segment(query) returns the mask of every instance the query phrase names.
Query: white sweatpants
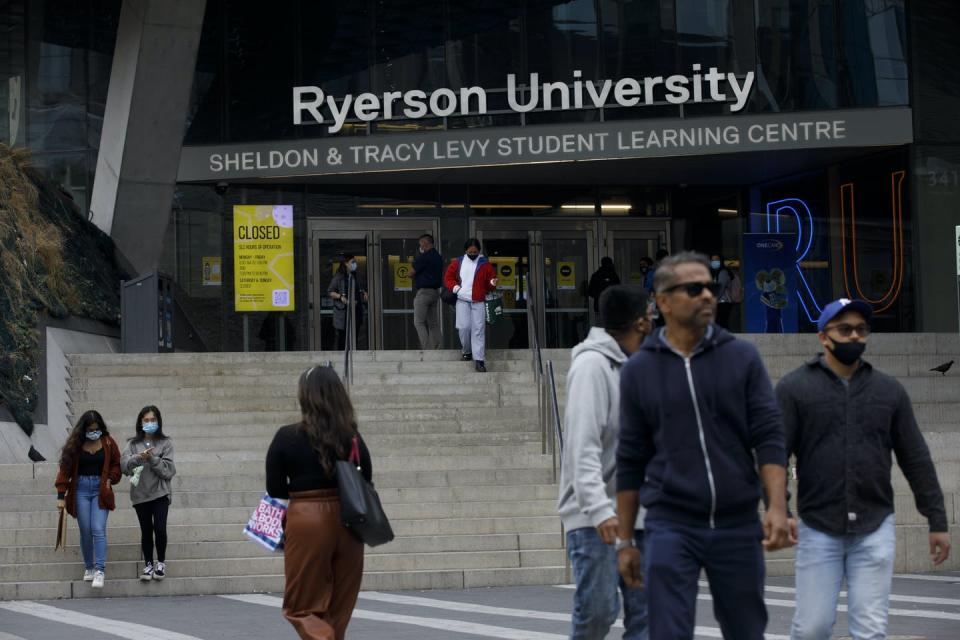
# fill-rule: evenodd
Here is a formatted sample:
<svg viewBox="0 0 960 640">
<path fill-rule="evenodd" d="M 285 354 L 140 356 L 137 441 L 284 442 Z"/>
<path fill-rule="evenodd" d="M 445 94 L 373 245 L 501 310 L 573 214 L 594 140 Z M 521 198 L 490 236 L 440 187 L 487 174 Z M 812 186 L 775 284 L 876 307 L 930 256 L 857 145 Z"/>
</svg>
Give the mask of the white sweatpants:
<svg viewBox="0 0 960 640">
<path fill-rule="evenodd" d="M 470 302 L 463 300 L 458 300 L 456 306 L 456 320 L 455 325 L 458 331 L 464 353 L 472 353 L 473 360 L 485 361 L 485 302 Z"/>
</svg>

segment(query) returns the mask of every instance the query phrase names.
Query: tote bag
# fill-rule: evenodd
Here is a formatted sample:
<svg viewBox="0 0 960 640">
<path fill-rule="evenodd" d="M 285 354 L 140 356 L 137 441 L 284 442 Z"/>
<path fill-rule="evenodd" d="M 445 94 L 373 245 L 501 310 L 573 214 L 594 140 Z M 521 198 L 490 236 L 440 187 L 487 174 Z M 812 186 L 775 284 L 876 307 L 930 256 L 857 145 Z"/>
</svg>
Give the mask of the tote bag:
<svg viewBox="0 0 960 640">
<path fill-rule="evenodd" d="M 244 534 L 257 543 L 272 551 L 278 551 L 283 549 L 284 534 L 283 525 L 287 509 L 288 501 L 271 497 L 265 494 L 251 516 L 243 530 Z"/>
<path fill-rule="evenodd" d="M 359 540 L 372 547 L 388 543 L 394 539 L 394 534 L 377 493 L 372 484 L 363 477 L 359 464 L 360 457 L 358 440 L 354 436 L 350 460 L 336 462 L 336 472 L 339 494 L 341 521 Z"/>
<path fill-rule="evenodd" d="M 485 319 L 487 324 L 493 325 L 500 321 L 503 317 L 502 295 L 498 293 L 492 293 L 486 295 L 485 302 Z"/>
</svg>

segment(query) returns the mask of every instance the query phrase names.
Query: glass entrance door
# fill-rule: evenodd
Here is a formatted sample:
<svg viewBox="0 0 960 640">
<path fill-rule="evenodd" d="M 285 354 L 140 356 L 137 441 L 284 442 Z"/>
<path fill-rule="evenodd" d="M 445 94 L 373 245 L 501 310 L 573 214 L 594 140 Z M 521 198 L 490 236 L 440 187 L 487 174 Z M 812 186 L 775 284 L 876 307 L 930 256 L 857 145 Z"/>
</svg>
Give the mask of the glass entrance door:
<svg viewBox="0 0 960 640">
<path fill-rule="evenodd" d="M 383 231 L 376 234 L 377 240 L 379 271 L 379 316 L 378 329 L 379 341 L 382 349 L 416 350 L 421 348 L 414 325 L 413 306 L 413 280 L 411 276 L 412 266 L 418 250 L 418 238 L 420 234 L 411 234 L 394 231 Z"/>
<path fill-rule="evenodd" d="M 504 320 L 487 328 L 487 347 L 491 349 L 529 349 L 529 321 L 528 310 L 531 256 L 531 232 L 521 230 L 513 231 L 484 231 L 480 238 L 484 252 L 497 271 L 498 283 L 498 290 L 503 296 Z"/>
<path fill-rule="evenodd" d="M 645 277 L 641 269 L 641 259 L 647 257 L 653 262 L 658 251 L 662 248 L 669 249 L 669 239 L 665 224 L 659 228 L 641 229 L 635 228 L 631 229 L 609 224 L 605 230 L 607 255 L 613 259 L 614 266 L 622 283 L 627 284 L 634 284 L 643 286 Z"/>
<path fill-rule="evenodd" d="M 476 233 L 484 246 L 484 252 L 498 269 L 498 287 L 503 296 L 504 311 L 509 322 L 504 321 L 487 328 L 487 345 L 493 349 L 529 349 L 531 332 L 535 332 L 541 348 L 568 348 L 574 346 L 586 336 L 590 326 L 590 310 L 586 296 L 586 283 L 595 260 L 596 233 L 594 221 L 578 221 L 501 219 L 474 221 Z"/>
<path fill-rule="evenodd" d="M 357 349 L 420 349 L 419 342 L 413 322 L 413 283 L 408 270 L 417 252 L 419 236 L 425 233 L 437 235 L 437 220 L 414 218 L 394 220 L 351 218 L 335 219 L 312 219 L 309 223 L 311 278 L 311 305 L 312 313 L 311 344 L 313 350 L 340 350 L 337 327 L 345 313 L 341 305 L 331 299 L 328 290 L 335 279 L 344 255 L 354 255 L 358 264 L 355 276 L 366 296 L 361 296 L 357 317 Z"/>
<path fill-rule="evenodd" d="M 590 274 L 590 266 L 596 261 L 593 255 L 594 239 L 592 230 L 571 231 L 540 231 L 543 271 L 545 340 L 543 345 L 548 348 L 568 348 L 574 346 L 585 338 L 591 325 L 589 300 L 587 296 L 587 285 Z"/>
</svg>

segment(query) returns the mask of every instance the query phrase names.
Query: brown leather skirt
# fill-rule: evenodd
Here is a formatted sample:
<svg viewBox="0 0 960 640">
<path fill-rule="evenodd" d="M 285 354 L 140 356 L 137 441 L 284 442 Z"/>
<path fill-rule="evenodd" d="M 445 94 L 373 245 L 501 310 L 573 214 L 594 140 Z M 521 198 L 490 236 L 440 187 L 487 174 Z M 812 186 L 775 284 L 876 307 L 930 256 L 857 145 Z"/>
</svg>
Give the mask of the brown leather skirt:
<svg viewBox="0 0 960 640">
<path fill-rule="evenodd" d="M 363 573 L 363 544 L 341 524 L 337 489 L 296 492 L 290 494 L 285 533 L 284 560 L 286 582 L 283 603 L 283 614 L 303 640 L 342 640 L 357 600 Z"/>
</svg>

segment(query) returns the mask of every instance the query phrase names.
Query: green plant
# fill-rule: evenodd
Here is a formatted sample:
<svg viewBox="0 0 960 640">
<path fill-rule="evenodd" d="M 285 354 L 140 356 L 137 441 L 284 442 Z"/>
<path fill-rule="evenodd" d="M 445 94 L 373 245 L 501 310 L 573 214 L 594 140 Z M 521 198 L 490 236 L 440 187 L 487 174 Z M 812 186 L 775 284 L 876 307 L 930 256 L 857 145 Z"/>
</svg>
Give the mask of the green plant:
<svg viewBox="0 0 960 640">
<path fill-rule="evenodd" d="M 42 314 L 61 319 L 73 315 L 117 325 L 119 316 L 119 284 L 124 275 L 117 265 L 111 239 L 82 217 L 71 200 L 30 166 L 29 152 L 0 144 L 0 405 L 5 406 L 28 435 L 33 431 L 32 415 L 38 399 L 38 320 Z"/>
</svg>

